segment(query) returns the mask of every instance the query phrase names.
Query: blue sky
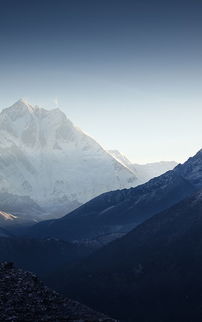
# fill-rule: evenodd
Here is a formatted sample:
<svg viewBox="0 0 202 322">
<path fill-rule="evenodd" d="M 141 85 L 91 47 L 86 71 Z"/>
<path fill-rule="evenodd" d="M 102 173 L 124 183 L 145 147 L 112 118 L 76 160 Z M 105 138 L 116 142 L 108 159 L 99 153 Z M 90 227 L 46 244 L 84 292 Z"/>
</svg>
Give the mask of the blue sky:
<svg viewBox="0 0 202 322">
<path fill-rule="evenodd" d="M 22 97 L 33 103 L 52 109 L 58 104 L 72 121 L 108 149 L 117 149 L 128 156 L 132 161 L 142 163 L 163 160 L 172 160 L 183 161 L 202 147 L 201 121 L 202 117 L 202 59 L 202 1 L 164 1 L 92 0 L 26 1 L 2 0 L 0 14 L 0 108 L 7 107 Z"/>
</svg>

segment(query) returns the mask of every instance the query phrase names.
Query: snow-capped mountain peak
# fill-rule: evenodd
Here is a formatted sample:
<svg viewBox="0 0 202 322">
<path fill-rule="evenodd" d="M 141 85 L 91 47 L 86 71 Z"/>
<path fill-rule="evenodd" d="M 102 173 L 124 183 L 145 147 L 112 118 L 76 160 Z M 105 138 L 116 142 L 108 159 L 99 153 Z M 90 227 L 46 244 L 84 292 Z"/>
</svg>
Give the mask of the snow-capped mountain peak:
<svg viewBox="0 0 202 322">
<path fill-rule="evenodd" d="M 0 123 L 1 129 L 7 134 L 3 136 L 8 139 L 9 142 L 13 142 L 18 145 L 20 143 L 24 147 L 33 149 L 34 148 L 41 148 L 57 146 L 58 141 L 63 141 L 71 139 L 74 131 L 74 127 L 71 121 L 68 120 L 63 112 L 58 109 L 51 110 L 49 111 L 43 108 L 36 106 L 35 107 L 26 102 L 22 100 L 20 100 L 10 107 L 11 108 L 4 109 L 0 115 Z M 16 139 L 19 143 L 17 144 Z"/>
<path fill-rule="evenodd" d="M 74 126 L 73 124 L 60 109 L 48 110 L 32 105 L 21 99 L 10 107 L 3 110 L 0 114 L 0 192 L 6 192 L 13 195 L 28 196 L 39 205 L 44 208 L 46 212 L 56 212 L 58 214 L 64 214 L 73 208 L 104 192 L 118 189 L 127 188 L 137 185 L 138 181 L 133 172 L 106 152 L 96 141 Z M 62 211 L 58 208 L 62 207 Z"/>
<path fill-rule="evenodd" d="M 13 105 L 9 107 L 4 109 L 3 111 L 4 113 L 8 113 L 10 116 L 10 118 L 12 113 L 13 113 L 17 115 L 21 116 L 26 112 L 33 113 L 33 111 L 36 107 L 30 104 L 23 99 L 19 99 L 18 101 L 13 104 Z"/>
</svg>

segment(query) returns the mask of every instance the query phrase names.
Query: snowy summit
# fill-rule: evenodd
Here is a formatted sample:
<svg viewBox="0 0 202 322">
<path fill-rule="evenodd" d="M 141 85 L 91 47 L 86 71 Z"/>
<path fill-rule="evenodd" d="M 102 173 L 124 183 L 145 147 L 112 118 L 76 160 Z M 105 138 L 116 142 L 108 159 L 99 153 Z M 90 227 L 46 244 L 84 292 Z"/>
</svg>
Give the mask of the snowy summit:
<svg viewBox="0 0 202 322">
<path fill-rule="evenodd" d="M 0 198 L 2 193 L 8 193 L 12 196 L 14 195 L 20 198 L 28 197 L 28 205 L 30 201 L 35 205 L 34 208 L 40 207 L 42 213 L 62 215 L 99 194 L 112 190 L 126 188 L 137 185 L 138 181 L 133 172 L 114 158 L 106 151 L 93 139 L 75 127 L 62 111 L 58 109 L 50 110 L 31 105 L 23 100 L 19 100 L 12 106 L 3 110 L 0 115 Z M 1 209 L 15 212 L 15 204 L 12 209 Z"/>
</svg>

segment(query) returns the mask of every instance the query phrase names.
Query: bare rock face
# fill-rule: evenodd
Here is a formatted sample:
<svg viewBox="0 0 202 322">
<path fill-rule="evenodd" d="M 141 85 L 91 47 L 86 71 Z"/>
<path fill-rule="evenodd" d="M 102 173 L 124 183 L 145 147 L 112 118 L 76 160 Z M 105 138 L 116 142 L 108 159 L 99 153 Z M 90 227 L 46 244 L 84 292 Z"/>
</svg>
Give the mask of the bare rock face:
<svg viewBox="0 0 202 322">
<path fill-rule="evenodd" d="M 112 322 L 116 320 L 108 318 L 104 315 L 93 310 L 75 301 L 63 297 L 56 292 L 48 288 L 33 274 L 29 272 L 25 272 L 19 269 L 14 268 L 12 263 L 5 262 L 0 264 L 0 321 L 22 321 L 26 322 L 30 321 L 69 321 L 80 322 L 89 321 Z"/>
</svg>

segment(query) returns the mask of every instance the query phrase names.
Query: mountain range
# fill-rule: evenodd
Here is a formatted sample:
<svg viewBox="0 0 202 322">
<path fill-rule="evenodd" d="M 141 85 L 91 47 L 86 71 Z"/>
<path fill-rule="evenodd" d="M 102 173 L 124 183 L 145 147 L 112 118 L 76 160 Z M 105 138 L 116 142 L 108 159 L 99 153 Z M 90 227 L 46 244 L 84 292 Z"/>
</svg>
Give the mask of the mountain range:
<svg viewBox="0 0 202 322">
<path fill-rule="evenodd" d="M 135 321 L 188 322 L 192 321 L 197 322 L 201 321 L 202 316 L 201 303 L 201 293 L 202 285 L 201 274 L 202 262 L 201 258 L 202 200 L 202 149 L 197 154 L 168 172 L 138 187 L 109 192 L 93 199 L 63 218 L 41 222 L 26 230 L 27 237 L 15 237 L 10 235 L 4 229 L 0 241 L 0 260 L 15 260 L 20 267 L 39 273 L 47 283 L 67 296 L 78 300 L 108 315 L 119 319 L 124 322 Z M 74 241 L 73 245 L 66 240 Z M 117 231 L 117 226 L 122 228 Z M 30 235 L 36 238 L 28 237 Z"/>
<path fill-rule="evenodd" d="M 36 272 L 51 286 L 69 297 L 74 298 L 95 309 L 124 322 L 138 321 L 143 322 L 198 322 L 202 320 L 201 292 L 202 288 L 201 270 L 202 266 L 201 248 L 202 244 L 202 150 L 182 164 L 164 163 L 138 165 L 132 163 L 117 151 L 105 151 L 99 144 L 75 127 L 59 109 L 48 111 L 20 100 L 11 107 L 2 111 L 0 115 L 0 261 L 15 261 L 19 267 Z M 61 218 L 43 220 L 52 216 L 57 216 Z M 65 210 L 67 215 L 60 217 Z"/>
<path fill-rule="evenodd" d="M 166 209 L 195 192 L 202 187 L 202 149 L 193 157 L 188 159 L 185 163 L 180 165 L 160 176 L 152 179 L 146 183 L 133 188 L 114 191 L 103 194 L 88 202 L 64 217 L 59 219 L 41 222 L 31 228 L 31 234 L 36 237 L 50 237 L 59 238 L 70 241 L 90 242 L 102 245 L 122 236 L 157 213 Z"/>
<path fill-rule="evenodd" d="M 104 149 L 93 139 L 76 127 L 72 123 L 60 109 L 47 110 L 30 104 L 23 100 L 19 100 L 11 107 L 3 109 L 0 116 L 0 210 L 10 213 L 25 223 L 29 221 L 39 221 L 46 218 L 60 217 L 102 193 L 114 190 L 133 187 L 143 182 L 142 175 L 132 167 L 123 162 Z M 163 171 L 174 167 L 176 163 L 167 163 Z M 151 177 L 159 172 L 148 175 L 145 170 L 145 177 Z M 163 167 L 158 165 L 161 172 Z"/>
<path fill-rule="evenodd" d="M 202 263 L 202 192 L 200 191 L 190 197 L 186 198 L 172 207 L 158 214 L 147 220 L 125 236 L 109 244 L 85 259 L 72 269 L 64 268 L 56 275 L 52 276 L 50 283 L 67 295 L 78 299 L 86 304 L 90 304 L 96 309 L 117 317 L 122 321 L 159 322 L 181 321 L 186 322 L 194 321 L 198 322 L 202 320 L 201 292 L 202 288 L 202 279 L 201 275 Z"/>
</svg>

